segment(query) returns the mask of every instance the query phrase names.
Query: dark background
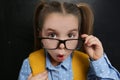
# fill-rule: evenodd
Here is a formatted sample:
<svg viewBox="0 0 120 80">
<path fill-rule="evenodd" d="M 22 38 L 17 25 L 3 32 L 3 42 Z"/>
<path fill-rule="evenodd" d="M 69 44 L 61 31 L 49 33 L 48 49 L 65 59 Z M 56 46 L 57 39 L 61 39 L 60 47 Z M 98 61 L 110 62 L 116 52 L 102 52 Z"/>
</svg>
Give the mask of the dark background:
<svg viewBox="0 0 120 80">
<path fill-rule="evenodd" d="M 38 1 L 39 0 L 0 0 L 0 36 L 1 34 L 0 42 L 1 48 L 0 46 L 1 54 L 0 52 L 1 65 L 0 63 L 1 69 L 1 79 L 3 76 L 3 80 L 8 80 L 6 79 L 13 80 L 17 80 L 19 72 L 20 69 L 23 61 L 28 55 L 29 53 L 33 51 L 33 41 L 34 43 L 33 36 L 33 15 L 35 6 Z M 120 56 L 119 49 L 120 45 L 119 40 L 120 42 L 120 35 L 119 37 L 120 31 L 120 4 L 119 6 L 120 1 L 118 0 L 65 0 L 67 1 L 76 2 L 74 3 L 81 2 L 86 2 L 90 4 L 93 9 L 95 16 L 94 31 L 94 35 L 98 37 L 102 41 L 104 49 L 107 55 L 113 66 L 120 71 L 120 64 L 119 60 Z"/>
</svg>

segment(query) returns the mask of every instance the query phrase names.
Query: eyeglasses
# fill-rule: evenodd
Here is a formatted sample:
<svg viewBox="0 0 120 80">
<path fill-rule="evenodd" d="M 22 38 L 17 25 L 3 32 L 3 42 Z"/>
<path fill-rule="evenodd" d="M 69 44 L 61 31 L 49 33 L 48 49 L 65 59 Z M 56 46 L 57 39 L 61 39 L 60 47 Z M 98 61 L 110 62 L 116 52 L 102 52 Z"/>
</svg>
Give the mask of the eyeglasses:
<svg viewBox="0 0 120 80">
<path fill-rule="evenodd" d="M 66 49 L 71 50 L 73 50 L 77 48 L 79 44 L 79 47 L 81 47 L 82 43 L 82 39 L 69 39 L 63 40 L 51 38 L 47 38 L 43 37 L 41 38 L 40 39 L 43 45 L 43 48 L 51 50 L 55 50 L 55 49 L 59 48 L 60 44 L 63 43 Z"/>
</svg>

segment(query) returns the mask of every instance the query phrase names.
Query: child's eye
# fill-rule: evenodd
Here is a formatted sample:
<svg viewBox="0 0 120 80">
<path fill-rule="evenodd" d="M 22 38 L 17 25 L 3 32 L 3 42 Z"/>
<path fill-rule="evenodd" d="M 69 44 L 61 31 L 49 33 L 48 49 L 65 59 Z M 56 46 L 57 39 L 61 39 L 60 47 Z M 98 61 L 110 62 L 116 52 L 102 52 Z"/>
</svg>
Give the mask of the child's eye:
<svg viewBox="0 0 120 80">
<path fill-rule="evenodd" d="M 69 36 L 67 37 L 71 38 L 75 38 L 75 35 L 72 33 L 71 33 L 67 35 Z"/>
<path fill-rule="evenodd" d="M 56 38 L 56 33 L 49 33 L 48 36 L 50 38 Z"/>
</svg>

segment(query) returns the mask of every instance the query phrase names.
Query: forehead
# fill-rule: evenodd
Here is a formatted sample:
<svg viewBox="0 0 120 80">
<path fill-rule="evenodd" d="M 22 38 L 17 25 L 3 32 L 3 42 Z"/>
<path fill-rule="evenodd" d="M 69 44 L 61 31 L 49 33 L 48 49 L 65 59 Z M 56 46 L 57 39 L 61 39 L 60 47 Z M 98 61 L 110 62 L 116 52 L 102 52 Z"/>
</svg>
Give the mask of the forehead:
<svg viewBox="0 0 120 80">
<path fill-rule="evenodd" d="M 69 14 L 56 13 L 52 13 L 48 15 L 47 16 L 44 21 L 43 28 L 44 29 L 48 29 L 49 28 L 59 30 L 65 30 L 74 29 L 78 29 L 79 24 L 78 19 L 75 15 Z"/>
</svg>

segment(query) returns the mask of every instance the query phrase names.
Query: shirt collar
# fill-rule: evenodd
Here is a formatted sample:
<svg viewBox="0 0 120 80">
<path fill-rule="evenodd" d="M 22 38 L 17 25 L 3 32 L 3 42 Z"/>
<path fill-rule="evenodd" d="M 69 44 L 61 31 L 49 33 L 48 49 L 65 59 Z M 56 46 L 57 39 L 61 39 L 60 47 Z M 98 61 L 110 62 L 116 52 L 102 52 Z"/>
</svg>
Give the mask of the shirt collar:
<svg viewBox="0 0 120 80">
<path fill-rule="evenodd" d="M 52 70 L 57 70 L 57 68 L 58 66 L 58 68 L 61 67 L 66 68 L 64 69 L 69 70 L 71 67 L 71 61 L 72 55 L 69 55 L 67 59 L 64 60 L 61 64 L 55 67 L 52 65 L 49 58 L 50 58 L 48 53 L 45 49 L 46 59 L 46 68 Z"/>
<path fill-rule="evenodd" d="M 66 59 L 60 64 L 67 70 L 69 70 L 71 67 L 71 55 L 69 55 L 67 59 Z"/>
</svg>

